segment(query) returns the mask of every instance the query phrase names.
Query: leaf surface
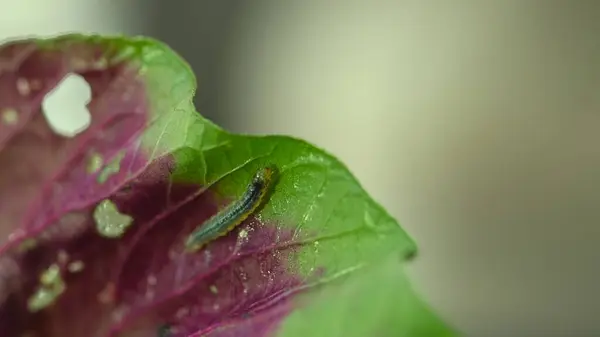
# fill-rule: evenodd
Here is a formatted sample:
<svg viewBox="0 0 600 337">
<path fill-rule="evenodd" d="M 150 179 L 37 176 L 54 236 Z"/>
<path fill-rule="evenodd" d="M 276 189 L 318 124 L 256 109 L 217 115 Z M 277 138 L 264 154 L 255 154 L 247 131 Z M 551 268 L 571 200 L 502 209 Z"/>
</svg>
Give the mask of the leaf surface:
<svg viewBox="0 0 600 337">
<path fill-rule="evenodd" d="M 394 219 L 369 197 L 345 166 L 329 154 L 301 140 L 280 136 L 249 136 L 228 133 L 196 113 L 191 102 L 197 84 L 189 66 L 166 46 L 152 39 L 69 35 L 47 40 L 21 40 L 0 46 L 0 207 L 0 331 L 7 331 L 6 336 L 213 336 L 291 336 L 296 314 L 307 315 L 305 324 L 318 331 L 342 317 L 334 313 L 344 305 L 335 303 L 328 320 L 318 319 L 311 304 L 320 296 L 334 296 L 340 287 L 365 274 L 365 269 L 392 254 L 401 259 L 415 255 L 415 245 Z M 266 165 L 276 165 L 279 172 L 277 182 L 263 206 L 230 232 L 193 253 L 184 251 L 185 238 L 196 228 L 243 194 L 255 172 Z M 69 73 L 79 73 L 91 86 L 92 98 L 88 105 L 93 120 L 89 128 L 71 139 L 54 134 L 42 113 L 41 100 Z M 413 314 L 405 319 L 443 326 L 428 310 L 416 308 Z M 378 324 L 389 333 L 388 320 L 364 320 L 366 332 Z M 365 309 L 394 311 L 394 307 L 380 308 L 368 301 L 362 302 Z M 382 282 L 383 291 L 393 291 L 393 282 Z M 420 336 L 405 329 L 403 336 Z"/>
</svg>

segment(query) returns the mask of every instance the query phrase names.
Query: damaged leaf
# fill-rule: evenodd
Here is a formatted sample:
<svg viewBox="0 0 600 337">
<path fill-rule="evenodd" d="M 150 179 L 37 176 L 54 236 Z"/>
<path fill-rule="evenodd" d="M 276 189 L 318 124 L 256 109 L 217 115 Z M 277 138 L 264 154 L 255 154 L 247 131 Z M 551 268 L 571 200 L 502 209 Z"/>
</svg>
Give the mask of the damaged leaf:
<svg viewBox="0 0 600 337">
<path fill-rule="evenodd" d="M 331 300 L 326 311 L 319 311 L 318 297 L 334 296 L 350 284 L 364 284 L 358 294 L 371 286 L 393 294 L 398 280 L 399 302 L 414 295 L 400 275 L 401 261 L 415 254 L 416 246 L 393 218 L 368 196 L 348 170 L 334 157 L 301 140 L 280 136 L 253 137 L 228 133 L 197 114 L 191 102 L 197 85 L 189 66 L 165 45 L 147 38 L 134 38 L 68 35 L 51 39 L 14 41 L 0 46 L 0 279 L 0 329 L 4 336 L 63 336 L 84 337 L 121 336 L 197 336 L 228 337 L 297 336 L 297 315 L 313 336 L 331 336 L 328 326 L 346 317 L 337 313 L 349 303 Z M 185 241 L 190 233 L 243 194 L 256 171 L 268 165 L 276 165 L 280 176 L 261 207 L 227 234 L 212 241 L 196 252 L 185 251 Z M 92 97 L 87 107 L 92 117 L 90 127 L 70 139 L 54 133 L 42 113 L 42 99 L 70 73 L 80 74 L 91 87 Z M 422 336 L 418 329 L 403 329 L 415 322 L 440 327 L 432 336 L 450 336 L 452 332 L 418 301 L 410 300 L 396 315 L 394 306 L 380 306 L 368 296 L 356 295 L 362 311 L 384 310 L 386 314 L 352 322 L 357 331 L 380 331 L 397 336 L 393 320 L 403 321 L 401 336 Z M 394 282 L 362 281 L 380 263 L 391 273 Z M 382 264 L 392 254 L 399 262 Z"/>
</svg>

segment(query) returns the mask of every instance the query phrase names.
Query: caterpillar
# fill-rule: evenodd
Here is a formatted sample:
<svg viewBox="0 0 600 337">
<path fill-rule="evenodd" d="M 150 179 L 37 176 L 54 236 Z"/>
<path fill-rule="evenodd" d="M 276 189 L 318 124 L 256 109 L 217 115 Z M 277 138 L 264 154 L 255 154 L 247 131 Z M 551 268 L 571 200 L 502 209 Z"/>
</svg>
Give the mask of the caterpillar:
<svg viewBox="0 0 600 337">
<path fill-rule="evenodd" d="M 189 252 L 194 252 L 198 250 L 208 243 L 228 233 L 254 213 L 259 206 L 263 203 L 268 191 L 273 185 L 277 171 L 275 165 L 269 165 L 258 170 L 253 177 L 246 190 L 239 200 L 232 203 L 202 224 L 189 235 L 185 243 L 185 249 Z"/>
</svg>

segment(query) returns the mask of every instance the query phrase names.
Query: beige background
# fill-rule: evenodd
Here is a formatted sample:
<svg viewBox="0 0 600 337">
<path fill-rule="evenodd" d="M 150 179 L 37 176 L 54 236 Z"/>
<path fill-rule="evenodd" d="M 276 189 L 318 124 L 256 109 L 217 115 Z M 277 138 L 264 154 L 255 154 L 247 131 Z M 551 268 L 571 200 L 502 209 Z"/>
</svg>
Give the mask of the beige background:
<svg viewBox="0 0 600 337">
<path fill-rule="evenodd" d="M 389 209 L 419 242 L 421 254 L 411 267 L 411 275 L 424 297 L 448 320 L 472 336 L 600 336 L 599 251 L 596 247 L 600 233 L 600 112 L 600 3 L 591 1 L 531 1 L 435 1 L 253 1 L 237 7 L 220 60 L 219 107 L 229 114 L 225 125 L 235 131 L 291 134 L 308 139 L 342 158 L 374 197 Z M 132 3 L 66 0 L 62 11 L 38 13 L 44 25 L 31 18 L 15 19 L 46 1 L 2 1 L 4 8 L 21 8 L 22 12 L 0 12 L 0 32 L 3 36 L 71 30 L 119 31 L 147 34 L 145 26 L 153 24 Z M 125 3 L 129 7 L 115 15 L 112 11 Z M 201 87 L 212 85 L 200 76 Z M 202 54 L 202 41 L 194 41 Z M 193 42 L 196 33 L 188 32 Z"/>
</svg>

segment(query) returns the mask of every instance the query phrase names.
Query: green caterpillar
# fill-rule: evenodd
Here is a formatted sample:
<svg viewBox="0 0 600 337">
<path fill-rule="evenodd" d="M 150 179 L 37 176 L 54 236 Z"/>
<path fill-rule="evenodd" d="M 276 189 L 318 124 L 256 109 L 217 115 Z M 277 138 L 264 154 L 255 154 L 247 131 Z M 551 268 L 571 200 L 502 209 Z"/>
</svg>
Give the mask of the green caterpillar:
<svg viewBox="0 0 600 337">
<path fill-rule="evenodd" d="M 198 250 L 208 243 L 228 233 L 245 220 L 262 204 L 268 191 L 273 185 L 277 171 L 276 166 L 270 165 L 260 169 L 254 176 L 247 189 L 240 199 L 234 202 L 205 222 L 191 233 L 186 240 L 185 247 L 188 252 L 194 252 Z"/>
</svg>

